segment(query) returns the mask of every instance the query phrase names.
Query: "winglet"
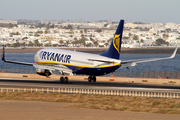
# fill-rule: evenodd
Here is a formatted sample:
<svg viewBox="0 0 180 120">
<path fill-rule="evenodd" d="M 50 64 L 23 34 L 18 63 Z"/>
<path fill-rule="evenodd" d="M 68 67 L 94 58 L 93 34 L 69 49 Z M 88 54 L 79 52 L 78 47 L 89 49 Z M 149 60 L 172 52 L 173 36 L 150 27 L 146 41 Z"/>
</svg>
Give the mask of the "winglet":
<svg viewBox="0 0 180 120">
<path fill-rule="evenodd" d="M 177 46 L 170 58 L 174 58 L 176 54 L 178 48 Z"/>
<path fill-rule="evenodd" d="M 5 60 L 5 47 L 3 45 L 2 58 L 3 63 L 4 62 L 16 64 L 27 65 L 33 66 L 34 64 L 33 63 L 29 63 L 21 62 L 13 61 Z"/>
<path fill-rule="evenodd" d="M 5 53 L 4 44 L 3 46 L 2 57 L 2 61 L 5 62 Z"/>
</svg>

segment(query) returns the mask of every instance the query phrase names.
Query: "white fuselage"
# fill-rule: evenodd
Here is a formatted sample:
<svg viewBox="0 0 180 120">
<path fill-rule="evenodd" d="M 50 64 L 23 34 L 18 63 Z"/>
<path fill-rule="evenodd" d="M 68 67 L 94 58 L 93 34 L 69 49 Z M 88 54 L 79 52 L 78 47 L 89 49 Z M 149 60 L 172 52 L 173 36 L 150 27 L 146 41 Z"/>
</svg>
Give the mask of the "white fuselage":
<svg viewBox="0 0 180 120">
<path fill-rule="evenodd" d="M 77 69 L 88 68 L 94 68 L 98 69 L 103 68 L 108 68 L 116 66 L 120 66 L 120 60 L 110 58 L 99 55 L 86 53 L 79 52 L 66 50 L 58 49 L 53 49 L 49 48 L 51 49 L 42 49 L 38 51 L 34 58 L 35 62 L 38 64 L 45 64 L 51 66 L 59 65 L 63 65 L 71 69 L 75 69 L 77 72 Z M 99 62 L 100 61 L 99 60 L 104 61 L 110 61 L 113 63 Z M 98 61 L 96 61 L 97 59 Z"/>
</svg>

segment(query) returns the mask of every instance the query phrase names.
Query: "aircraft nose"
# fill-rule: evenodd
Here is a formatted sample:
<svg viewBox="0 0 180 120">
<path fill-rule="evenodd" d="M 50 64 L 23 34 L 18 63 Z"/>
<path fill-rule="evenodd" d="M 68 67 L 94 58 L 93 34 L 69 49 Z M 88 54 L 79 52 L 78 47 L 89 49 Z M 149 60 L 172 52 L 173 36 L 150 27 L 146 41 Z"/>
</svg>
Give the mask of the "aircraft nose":
<svg viewBox="0 0 180 120">
<path fill-rule="evenodd" d="M 39 57 L 37 53 L 36 53 L 34 57 L 34 60 L 36 63 L 39 59 Z"/>
</svg>

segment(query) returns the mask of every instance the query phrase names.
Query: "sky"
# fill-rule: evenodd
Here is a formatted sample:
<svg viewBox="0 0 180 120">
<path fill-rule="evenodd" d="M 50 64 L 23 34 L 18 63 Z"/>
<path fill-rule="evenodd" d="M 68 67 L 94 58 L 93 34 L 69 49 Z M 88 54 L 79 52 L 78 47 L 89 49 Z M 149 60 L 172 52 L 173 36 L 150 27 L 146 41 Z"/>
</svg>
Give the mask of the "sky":
<svg viewBox="0 0 180 120">
<path fill-rule="evenodd" d="M 0 19 L 7 19 L 16 20 L 20 19 L 43 20 L 78 20 L 83 19 L 86 21 L 109 20 L 117 22 L 121 19 L 123 19 L 127 22 L 136 22 L 136 21 L 149 23 L 153 22 L 164 23 L 172 22 L 180 25 L 180 0 L 0 0 Z"/>
</svg>

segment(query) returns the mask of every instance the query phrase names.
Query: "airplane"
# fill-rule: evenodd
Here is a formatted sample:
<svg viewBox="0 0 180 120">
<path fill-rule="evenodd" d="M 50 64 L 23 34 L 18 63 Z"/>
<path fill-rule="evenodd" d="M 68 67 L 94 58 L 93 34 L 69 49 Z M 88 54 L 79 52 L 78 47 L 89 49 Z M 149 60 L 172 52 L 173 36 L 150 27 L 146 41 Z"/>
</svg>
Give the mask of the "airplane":
<svg viewBox="0 0 180 120">
<path fill-rule="evenodd" d="M 128 60 L 122 61 L 120 60 L 121 48 L 122 39 L 124 23 L 124 20 L 120 20 L 119 24 L 112 40 L 110 46 L 107 51 L 101 54 L 94 54 L 79 52 L 74 51 L 66 50 L 51 48 L 45 48 L 38 51 L 34 57 L 35 63 L 28 63 L 24 62 L 14 61 L 5 60 L 5 50 L 3 46 L 2 60 L 3 62 L 17 64 L 33 66 L 36 68 L 36 73 L 43 76 L 49 76 L 53 73 L 51 72 L 56 70 L 59 71 L 62 75 L 60 78 L 60 82 L 63 83 L 68 83 L 68 78 L 69 77 L 64 74 L 75 75 L 80 74 L 85 75 L 89 75 L 88 80 L 90 82 L 96 82 L 96 76 L 105 75 L 109 73 L 113 72 L 122 66 L 128 69 L 130 68 L 128 67 L 134 66 L 138 63 L 148 62 L 160 60 L 170 59 L 174 58 L 178 48 L 177 46 L 173 53 L 170 57 L 160 58 L 152 58 L 144 59 Z"/>
</svg>

